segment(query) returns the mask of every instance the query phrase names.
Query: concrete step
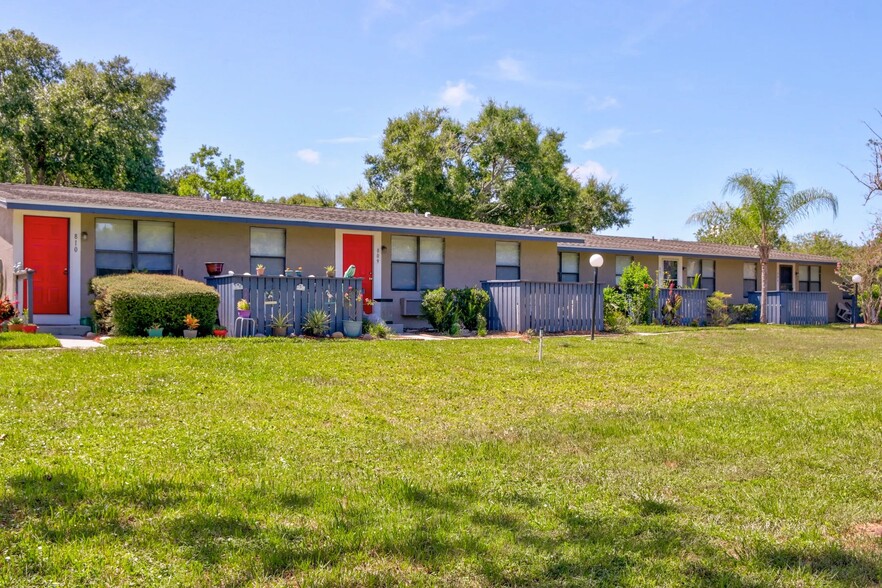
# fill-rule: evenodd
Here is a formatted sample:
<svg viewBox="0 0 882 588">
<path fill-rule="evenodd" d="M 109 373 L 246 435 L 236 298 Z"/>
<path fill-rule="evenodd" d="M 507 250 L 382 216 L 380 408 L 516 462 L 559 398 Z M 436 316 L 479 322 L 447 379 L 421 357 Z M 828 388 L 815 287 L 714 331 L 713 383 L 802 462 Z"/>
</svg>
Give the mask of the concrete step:
<svg viewBox="0 0 882 588">
<path fill-rule="evenodd" d="M 46 333 L 58 336 L 74 336 L 83 337 L 90 331 L 90 327 L 81 325 L 60 325 L 38 324 L 38 332 L 42 333 Z"/>
</svg>

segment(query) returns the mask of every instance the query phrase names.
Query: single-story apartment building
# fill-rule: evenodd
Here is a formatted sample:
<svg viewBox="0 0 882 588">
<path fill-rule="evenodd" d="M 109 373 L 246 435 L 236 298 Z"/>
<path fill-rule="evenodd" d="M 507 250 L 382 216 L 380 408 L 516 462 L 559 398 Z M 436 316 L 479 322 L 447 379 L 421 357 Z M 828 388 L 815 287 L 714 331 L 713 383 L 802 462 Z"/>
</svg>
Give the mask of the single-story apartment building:
<svg viewBox="0 0 882 588">
<path fill-rule="evenodd" d="M 581 243 L 563 242 L 559 244 L 559 281 L 593 281 L 593 269 L 589 263 L 590 256 L 596 253 L 603 255 L 604 263 L 598 273 L 599 282 L 607 284 L 618 284 L 624 269 L 634 261 L 647 267 L 653 279 L 669 279 L 681 287 L 692 286 L 696 275 L 700 275 L 700 287 L 712 292 L 721 291 L 733 295 L 729 303 L 740 304 L 748 302 L 748 293 L 760 290 L 760 267 L 758 250 L 754 247 L 674 240 L 583 234 Z M 843 295 L 834 284 L 837 260 L 830 257 L 800 253 L 772 250 L 767 271 L 768 291 L 827 292 L 828 318 L 831 323 L 836 320 L 837 305 L 843 301 Z"/>
<path fill-rule="evenodd" d="M 324 267 L 334 265 L 340 276 L 349 265 L 355 265 L 367 297 L 378 303 L 364 308 L 373 318 L 410 327 L 426 325 L 418 316 L 421 291 L 441 286 L 456 288 L 473 286 L 488 280 L 520 280 L 534 282 L 590 282 L 594 276 L 588 260 L 596 252 L 606 260 L 598 275 L 600 283 L 615 284 L 626 266 L 635 260 L 682 286 L 701 273 L 701 287 L 732 293 L 734 303 L 746 302 L 747 292 L 759 289 L 758 253 L 754 248 L 691 242 L 566 233 L 510 227 L 419 214 L 285 205 L 34 185 L 0 184 L 0 258 L 9 285 L 14 262 L 34 269 L 34 321 L 44 325 L 74 325 L 91 314 L 88 286 L 93 276 L 137 270 L 181 275 L 198 281 L 206 278 L 206 262 L 224 262 L 224 273 L 253 274 L 258 263 L 265 266 L 268 275 L 279 275 L 287 268 L 302 268 L 303 275 L 324 276 Z M 828 291 L 829 320 L 835 320 L 837 303 L 843 300 L 833 285 L 835 258 L 774 251 L 771 258 L 769 290 Z"/>
<path fill-rule="evenodd" d="M 385 321 L 411 326 L 426 324 L 418 317 L 421 291 L 441 286 L 468 287 L 489 279 L 518 279 L 536 281 L 558 280 L 558 243 L 581 243 L 581 236 L 458 220 L 422 214 L 299 206 L 34 185 L 0 184 L 0 260 L 11 284 L 11 268 L 16 261 L 34 269 L 34 316 L 38 325 L 78 324 L 81 318 L 91 316 L 89 281 L 93 276 L 137 270 L 181 275 L 196 280 L 205 279 L 207 262 L 224 262 L 224 273 L 254 274 L 257 264 L 265 265 L 267 275 L 279 275 L 287 268 L 302 268 L 303 275 L 325 276 L 325 266 L 334 265 L 340 277 L 348 266 L 355 265 L 367 297 L 378 303 L 364 309 Z"/>
</svg>

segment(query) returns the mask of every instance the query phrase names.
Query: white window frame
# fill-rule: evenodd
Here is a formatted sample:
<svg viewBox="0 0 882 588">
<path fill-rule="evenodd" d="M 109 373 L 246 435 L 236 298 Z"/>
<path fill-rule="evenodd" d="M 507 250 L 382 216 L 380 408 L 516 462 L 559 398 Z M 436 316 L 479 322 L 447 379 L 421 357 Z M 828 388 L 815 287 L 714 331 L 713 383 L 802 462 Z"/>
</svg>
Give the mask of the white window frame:
<svg viewBox="0 0 882 588">
<path fill-rule="evenodd" d="M 658 271 L 658 278 L 659 286 L 661 286 L 661 282 L 664 278 L 664 261 L 677 261 L 678 274 L 676 287 L 681 288 L 683 284 L 685 270 L 683 258 L 682 256 L 659 256 Z"/>
</svg>

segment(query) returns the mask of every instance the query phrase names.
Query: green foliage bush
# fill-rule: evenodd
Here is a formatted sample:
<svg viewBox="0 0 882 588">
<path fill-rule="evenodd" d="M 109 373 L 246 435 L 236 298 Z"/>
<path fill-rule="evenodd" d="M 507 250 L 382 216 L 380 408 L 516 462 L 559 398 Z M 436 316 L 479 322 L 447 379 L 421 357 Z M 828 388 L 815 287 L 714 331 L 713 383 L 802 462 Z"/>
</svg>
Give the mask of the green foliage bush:
<svg viewBox="0 0 882 588">
<path fill-rule="evenodd" d="M 729 308 L 727 302 L 733 295 L 719 291 L 715 291 L 712 296 L 708 297 L 707 302 L 707 309 L 709 317 L 709 325 L 727 327 L 731 322 L 731 318 L 728 312 Z"/>
<path fill-rule="evenodd" d="M 183 320 L 188 313 L 194 315 L 200 322 L 199 334 L 207 335 L 217 320 L 217 313 L 220 296 L 214 289 L 202 283 L 175 276 L 139 273 L 92 278 L 90 289 L 95 298 L 93 304 L 97 325 L 101 331 L 124 336 L 145 336 L 147 328 L 154 324 L 159 324 L 167 334 L 182 335 L 184 327 Z"/>
<path fill-rule="evenodd" d="M 655 301 L 653 289 L 653 281 L 647 268 L 638 262 L 633 262 L 624 269 L 619 287 L 625 298 L 627 305 L 627 315 L 634 324 L 647 324 L 651 322 Z"/>
<path fill-rule="evenodd" d="M 627 300 L 623 292 L 618 289 L 611 287 L 607 287 L 603 289 L 604 319 L 604 331 L 616 333 L 623 333 L 627 332 L 630 326 L 631 322 L 629 317 Z"/>
<path fill-rule="evenodd" d="M 757 305 L 749 303 L 744 304 L 734 305 L 730 305 L 729 313 L 731 318 L 734 323 L 747 323 L 754 322 Z"/>
<path fill-rule="evenodd" d="M 483 317 L 489 302 L 489 294 L 480 288 L 447 289 L 442 287 L 437 289 L 426 291 L 423 296 L 422 303 L 423 316 L 437 332 L 454 334 L 459 332 L 460 327 L 475 331 L 479 330 L 479 317 Z"/>
</svg>

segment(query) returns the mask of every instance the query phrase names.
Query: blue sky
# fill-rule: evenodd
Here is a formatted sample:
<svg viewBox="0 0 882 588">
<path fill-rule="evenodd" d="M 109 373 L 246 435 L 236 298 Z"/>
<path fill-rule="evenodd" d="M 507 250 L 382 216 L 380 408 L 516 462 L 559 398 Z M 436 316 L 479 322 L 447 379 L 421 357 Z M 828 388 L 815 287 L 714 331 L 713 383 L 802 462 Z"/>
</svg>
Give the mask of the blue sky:
<svg viewBox="0 0 882 588">
<path fill-rule="evenodd" d="M 882 16 L 881 2 L 660 0 L 620 2 L 522 2 L 495 0 L 450 3 L 385 0 L 358 2 L 114 2 L 102 1 L 36 2 L 9 3 L 3 8 L 2 28 L 19 27 L 60 48 L 65 61 L 128 56 L 139 70 L 153 69 L 176 77 L 177 87 L 168 104 L 168 122 L 162 145 L 167 169 L 185 164 L 190 153 L 205 142 L 245 161 L 248 181 L 263 196 L 347 191 L 363 180 L 363 154 L 379 152 L 379 137 L 388 119 L 424 106 L 447 106 L 453 115 L 467 121 L 487 98 L 523 106 L 541 126 L 561 129 L 567 136 L 565 147 L 577 175 L 592 173 L 625 185 L 634 206 L 633 223 L 618 234 L 690 239 L 695 229 L 684 222 L 697 207 L 719 196 L 726 177 L 745 168 L 788 174 L 800 188 L 823 187 L 840 197 L 839 218 L 827 214 L 796 226 L 792 232 L 828 228 L 855 241 L 869 222 L 871 208 L 863 206 L 863 190 L 843 165 L 862 173 L 869 169 L 866 121 L 882 131 L 882 78 L 878 74 L 877 40 Z"/>
</svg>

